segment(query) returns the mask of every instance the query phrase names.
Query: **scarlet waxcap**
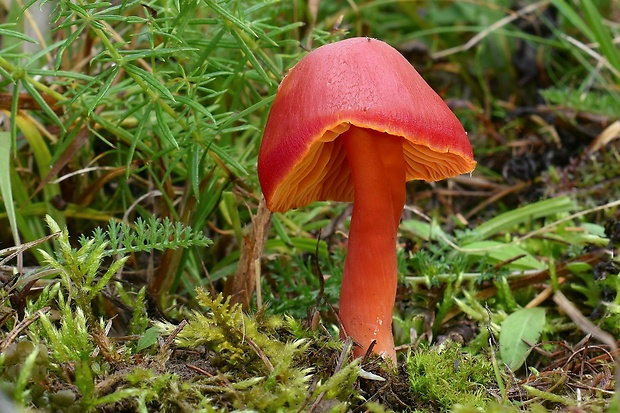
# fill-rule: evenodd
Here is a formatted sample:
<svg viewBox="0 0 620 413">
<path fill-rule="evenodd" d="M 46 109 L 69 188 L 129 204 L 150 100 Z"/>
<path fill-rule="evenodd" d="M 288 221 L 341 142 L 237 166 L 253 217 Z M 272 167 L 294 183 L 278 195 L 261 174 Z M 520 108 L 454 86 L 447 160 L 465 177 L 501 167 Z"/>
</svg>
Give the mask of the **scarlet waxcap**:
<svg viewBox="0 0 620 413">
<path fill-rule="evenodd" d="M 265 129 L 258 157 L 258 176 L 269 210 L 281 212 L 320 200 L 353 201 L 353 184 L 344 148 L 338 137 L 352 125 L 403 138 L 403 151 L 407 166 L 406 180 L 436 181 L 473 171 L 476 164 L 468 137 L 459 121 L 443 101 L 399 52 L 384 42 L 370 38 L 352 38 L 320 47 L 307 55 L 294 66 L 279 86 Z"/>
</svg>

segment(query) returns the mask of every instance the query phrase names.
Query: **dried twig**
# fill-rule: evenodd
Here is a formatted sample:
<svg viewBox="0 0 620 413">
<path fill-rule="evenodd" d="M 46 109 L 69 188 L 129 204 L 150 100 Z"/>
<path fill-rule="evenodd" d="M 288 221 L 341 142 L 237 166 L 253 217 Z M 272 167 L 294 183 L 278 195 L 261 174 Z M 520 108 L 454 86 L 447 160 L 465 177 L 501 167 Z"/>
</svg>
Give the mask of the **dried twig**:
<svg viewBox="0 0 620 413">
<path fill-rule="evenodd" d="M 174 343 L 176 337 L 183 329 L 188 323 L 184 318 L 179 324 L 171 333 L 166 339 L 160 346 L 157 357 L 158 360 L 163 363 L 169 358 L 171 353 L 170 350 Z"/>
<path fill-rule="evenodd" d="M 272 374 L 275 370 L 273 365 L 266 354 L 262 351 L 262 350 L 253 340 L 246 336 L 245 335 L 244 339 L 250 346 L 263 362 L 267 368 L 270 374 Z"/>
<path fill-rule="evenodd" d="M 262 258 L 267 235 L 271 220 L 271 213 L 268 209 L 264 198 L 262 196 L 255 215 L 251 215 L 252 222 L 250 232 L 247 236 L 243 236 L 243 240 L 241 248 L 241 253 L 235 275 L 228 280 L 225 287 L 225 295 L 232 296 L 231 303 L 241 303 L 244 310 L 249 309 L 251 298 L 258 280 L 256 271 L 258 267 L 256 261 Z"/>
<path fill-rule="evenodd" d="M 462 45 L 441 51 L 433 54 L 432 57 L 434 60 L 443 58 L 456 53 L 469 50 L 493 32 L 505 26 L 518 19 L 534 12 L 546 6 L 550 3 L 550 0 L 544 0 L 526 6 L 499 20 L 486 28 L 471 38 L 469 41 Z"/>
<path fill-rule="evenodd" d="M 0 265 L 3 265 L 21 253 L 49 240 L 57 237 L 61 232 L 57 232 L 46 236 L 31 242 L 23 243 L 17 246 L 4 249 L 0 250 L 0 256 L 8 255 L 0 261 Z"/>
<path fill-rule="evenodd" d="M 40 317 L 50 311 L 51 307 L 47 306 L 37 311 L 31 316 L 25 319 L 18 323 L 0 343 L 0 353 L 2 353 L 26 328 L 34 322 Z"/>
<path fill-rule="evenodd" d="M 553 297 L 554 302 L 567 314 L 580 330 L 592 335 L 596 339 L 605 344 L 610 348 L 612 354 L 616 354 L 618 350 L 616 341 L 612 335 L 606 332 L 599 327 L 595 325 L 579 311 L 575 305 L 560 291 L 556 291 Z M 613 357 L 613 361 L 615 366 L 615 389 L 616 395 L 620 396 L 620 359 L 617 357 Z"/>
<path fill-rule="evenodd" d="M 347 337 L 344 342 L 343 348 L 341 352 L 337 363 L 333 373 L 334 374 L 338 373 L 344 366 L 348 358 L 352 348 L 353 344 L 351 337 Z M 326 393 L 325 391 L 318 395 L 315 401 L 308 411 L 310 413 L 315 411 L 315 410 L 320 404 L 322 400 Z M 302 411 L 301 408 L 298 412 Z"/>
</svg>

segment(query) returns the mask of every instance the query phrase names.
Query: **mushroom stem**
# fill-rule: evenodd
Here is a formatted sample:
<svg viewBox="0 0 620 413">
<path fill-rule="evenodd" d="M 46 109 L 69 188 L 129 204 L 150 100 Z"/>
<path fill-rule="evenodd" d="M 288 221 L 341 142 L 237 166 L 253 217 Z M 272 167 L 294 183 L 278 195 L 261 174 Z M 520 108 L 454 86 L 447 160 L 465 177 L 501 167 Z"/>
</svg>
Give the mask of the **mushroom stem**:
<svg viewBox="0 0 620 413">
<path fill-rule="evenodd" d="M 401 138 L 372 130 L 352 126 L 342 136 L 354 185 L 354 201 L 340 299 L 340 317 L 346 334 L 352 337 L 362 347 L 355 347 L 354 356 L 363 356 L 373 340 L 377 340 L 373 352 L 396 361 L 392 329 L 392 311 L 395 301 L 397 282 L 396 242 L 397 232 L 405 200 L 405 179 L 406 169 Z"/>
</svg>

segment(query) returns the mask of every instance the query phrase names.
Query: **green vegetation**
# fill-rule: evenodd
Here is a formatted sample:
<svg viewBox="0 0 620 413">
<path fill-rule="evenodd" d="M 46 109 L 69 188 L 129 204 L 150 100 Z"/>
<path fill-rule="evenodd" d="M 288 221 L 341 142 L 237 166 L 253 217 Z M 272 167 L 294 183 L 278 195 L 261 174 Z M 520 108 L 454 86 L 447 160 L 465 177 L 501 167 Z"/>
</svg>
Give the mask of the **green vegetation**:
<svg viewBox="0 0 620 413">
<path fill-rule="evenodd" d="M 424 403 L 438 406 L 439 411 L 448 411 L 455 404 L 466 404 L 483 408 L 494 399 L 491 394 L 493 390 L 493 369 L 490 361 L 484 356 L 472 356 L 466 353 L 461 353 L 459 346 L 450 342 L 445 348 L 427 349 L 411 354 L 407 359 L 407 368 L 411 389 L 415 395 L 420 395 Z"/>
<path fill-rule="evenodd" d="M 479 412 L 616 412 L 618 404 L 617 340 L 620 336 L 620 155 L 620 54 L 618 48 L 620 8 L 610 0 L 355 1 L 237 0 L 93 2 L 61 0 L 56 2 L 0 4 L 0 393 L 0 411 L 11 402 L 19 411 L 108 412 L 346 411 Z M 411 182 L 398 240 L 399 285 L 393 328 L 400 356 L 398 367 L 374 358 L 350 359 L 352 342 L 339 340 L 337 306 L 350 214 L 347 205 L 324 202 L 273 216 L 264 208 L 256 175 L 256 160 L 262 132 L 278 84 L 292 66 L 311 49 L 350 36 L 375 36 L 397 47 L 453 109 L 468 131 L 479 166 L 473 175 L 436 183 Z"/>
</svg>

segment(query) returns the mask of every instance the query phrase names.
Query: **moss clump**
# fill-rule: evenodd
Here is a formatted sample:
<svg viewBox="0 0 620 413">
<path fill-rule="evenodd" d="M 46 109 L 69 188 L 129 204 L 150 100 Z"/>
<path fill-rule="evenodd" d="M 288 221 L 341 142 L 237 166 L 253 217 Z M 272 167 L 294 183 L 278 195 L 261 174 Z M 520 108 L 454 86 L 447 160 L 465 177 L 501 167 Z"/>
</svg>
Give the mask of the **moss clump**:
<svg viewBox="0 0 620 413">
<path fill-rule="evenodd" d="M 214 372 L 193 379 L 192 386 L 201 394 L 210 399 L 207 403 L 214 408 L 227 410 L 247 410 L 264 412 L 297 411 L 305 407 L 328 403 L 333 411 L 347 411 L 355 392 L 354 384 L 359 372 L 359 360 L 333 367 L 324 372 L 317 363 L 310 362 L 306 357 L 325 344 L 323 339 L 316 339 L 309 333 L 304 337 L 295 337 L 291 331 L 301 332 L 295 322 L 276 315 L 268 315 L 262 312 L 254 315 L 245 315 L 239 304 L 230 304 L 230 298 L 226 299 L 221 295 L 212 297 L 202 289 L 197 289 L 198 303 L 209 310 L 204 312 L 193 312 L 187 323 L 174 339 L 179 349 L 197 349 L 203 347 L 207 350 L 203 360 L 209 365 L 201 368 Z M 170 324 L 158 323 L 158 328 L 165 334 L 171 334 L 177 327 Z M 336 359 L 336 353 L 327 346 L 323 359 Z M 349 352 L 344 348 L 340 356 L 344 361 Z"/>
<path fill-rule="evenodd" d="M 457 343 L 448 343 L 443 348 L 421 349 L 408 355 L 406 363 L 411 389 L 416 398 L 420 398 L 421 403 L 429 404 L 440 411 L 447 411 L 454 405 L 458 403 L 484 408 L 493 399 L 487 390 L 494 386 L 492 362 L 481 356 L 474 356 L 463 352 Z"/>
</svg>

